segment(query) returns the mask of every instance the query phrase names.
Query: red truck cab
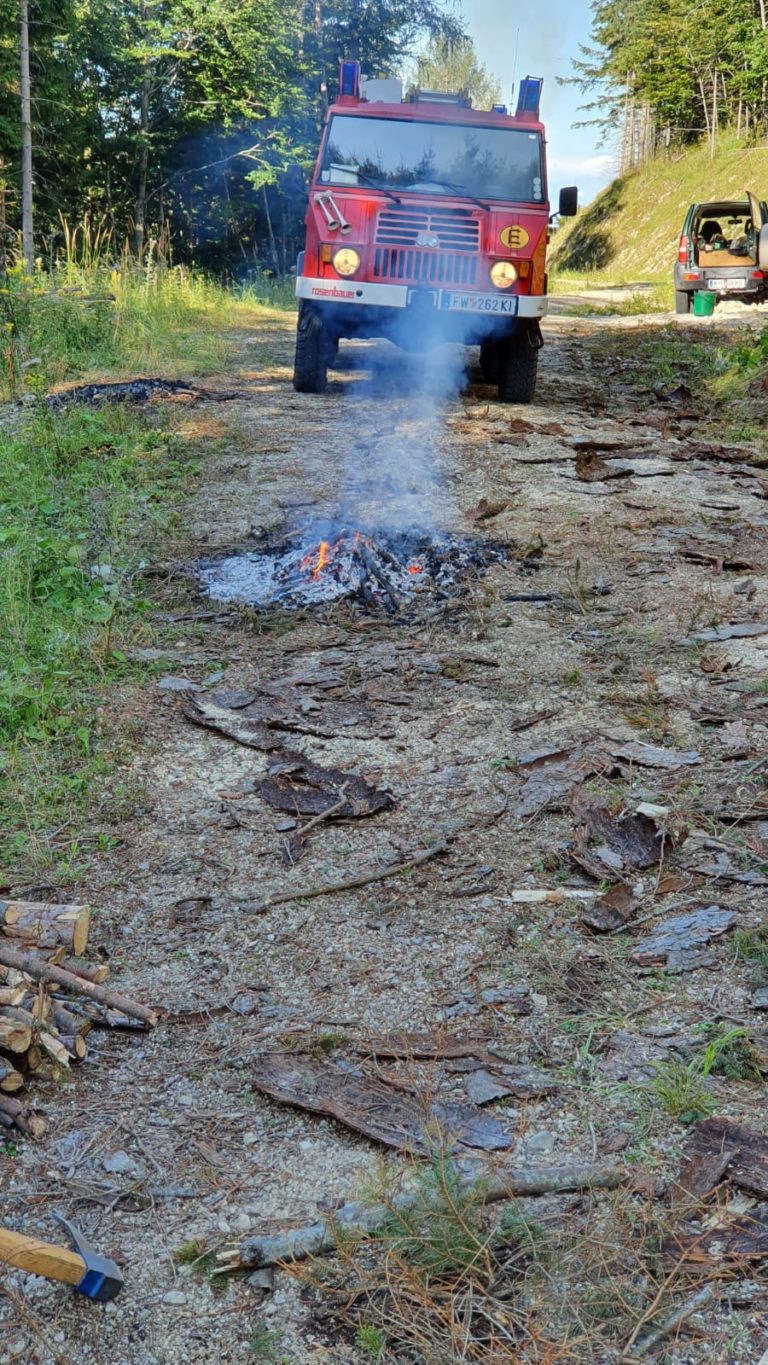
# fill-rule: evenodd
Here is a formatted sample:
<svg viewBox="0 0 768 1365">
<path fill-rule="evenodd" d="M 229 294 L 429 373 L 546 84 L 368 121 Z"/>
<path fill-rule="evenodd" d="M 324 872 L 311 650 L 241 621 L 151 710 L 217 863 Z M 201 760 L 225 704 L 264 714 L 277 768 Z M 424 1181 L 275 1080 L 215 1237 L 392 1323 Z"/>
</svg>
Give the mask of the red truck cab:
<svg viewBox="0 0 768 1365">
<path fill-rule="evenodd" d="M 547 188 L 545 130 L 539 118 L 540 80 L 527 78 L 521 83 L 517 112 L 511 116 L 503 105 L 488 111 L 473 110 L 466 98 L 419 91 L 402 101 L 397 81 L 360 81 L 358 63 L 342 62 L 339 97 L 329 109 L 309 193 L 305 246 L 297 267 L 298 322 L 294 385 L 299 392 L 322 393 L 341 338 L 381 336 L 414 353 L 448 341 L 480 345 L 484 378 L 497 384 L 501 401 L 529 402 L 533 399 L 541 335 L 539 321 L 547 309 L 546 253 L 550 215 Z M 576 212 L 576 189 L 561 190 L 559 213 Z"/>
</svg>

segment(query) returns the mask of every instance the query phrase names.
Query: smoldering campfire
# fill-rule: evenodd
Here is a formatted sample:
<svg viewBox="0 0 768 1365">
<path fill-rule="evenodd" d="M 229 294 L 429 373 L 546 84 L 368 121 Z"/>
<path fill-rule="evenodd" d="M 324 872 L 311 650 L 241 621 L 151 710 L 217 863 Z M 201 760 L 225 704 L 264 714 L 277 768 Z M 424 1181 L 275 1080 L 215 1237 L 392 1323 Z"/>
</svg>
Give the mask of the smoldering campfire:
<svg viewBox="0 0 768 1365">
<path fill-rule="evenodd" d="M 256 607 L 292 609 L 323 605 L 346 599 L 363 604 L 369 610 L 395 615 L 405 603 L 440 604 L 458 595 L 471 579 L 481 575 L 490 564 L 508 559 L 508 546 L 476 538 L 455 536 L 447 532 L 364 532 L 348 527 L 318 529 L 312 525 L 274 538 L 262 537 L 251 547 L 247 546 L 231 554 L 201 562 L 198 567 L 199 580 L 206 595 L 220 602 L 236 602 Z"/>
</svg>

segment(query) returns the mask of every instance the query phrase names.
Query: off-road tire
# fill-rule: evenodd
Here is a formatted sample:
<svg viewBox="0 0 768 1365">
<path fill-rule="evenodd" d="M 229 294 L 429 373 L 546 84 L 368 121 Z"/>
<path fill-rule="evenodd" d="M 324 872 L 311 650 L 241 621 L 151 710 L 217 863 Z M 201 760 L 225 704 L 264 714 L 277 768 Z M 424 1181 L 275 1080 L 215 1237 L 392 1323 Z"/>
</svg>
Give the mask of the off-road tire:
<svg viewBox="0 0 768 1365">
<path fill-rule="evenodd" d="M 481 344 L 480 349 L 480 367 L 484 382 L 488 384 L 499 384 L 499 343 L 495 341 L 488 341 Z"/>
<path fill-rule="evenodd" d="M 294 369 L 293 386 L 297 392 L 319 394 L 325 391 L 327 384 L 327 372 L 330 355 L 329 339 L 322 321 L 312 309 L 301 306 L 298 317 Z"/>
<path fill-rule="evenodd" d="M 528 335 L 524 333 L 499 343 L 498 348 L 498 400 L 504 403 L 527 404 L 532 402 L 535 393 L 538 363 L 538 347 L 532 343 Z"/>
<path fill-rule="evenodd" d="M 690 312 L 692 300 L 692 295 L 690 291 L 679 290 L 675 290 L 675 310 L 676 314 L 684 315 Z"/>
</svg>

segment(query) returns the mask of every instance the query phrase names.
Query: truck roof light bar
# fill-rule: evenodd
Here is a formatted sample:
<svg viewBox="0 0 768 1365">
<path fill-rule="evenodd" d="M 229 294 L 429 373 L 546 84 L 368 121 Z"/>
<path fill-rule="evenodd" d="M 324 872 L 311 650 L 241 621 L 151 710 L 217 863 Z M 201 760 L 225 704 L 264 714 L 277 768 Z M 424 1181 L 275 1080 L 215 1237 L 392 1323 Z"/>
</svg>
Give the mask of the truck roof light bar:
<svg viewBox="0 0 768 1365">
<path fill-rule="evenodd" d="M 461 107 L 468 108 L 472 105 L 469 98 L 464 92 L 451 93 L 416 89 L 409 96 L 409 103 L 416 103 L 426 102 L 446 105 L 455 105 Z"/>
<path fill-rule="evenodd" d="M 360 95 L 360 75 L 361 67 L 359 61 L 343 60 L 340 62 L 339 77 L 339 102 L 353 101 L 358 102 Z"/>
<path fill-rule="evenodd" d="M 540 109 L 541 93 L 544 79 L 527 76 L 521 80 L 520 85 L 516 115 L 528 114 L 538 118 Z"/>
</svg>

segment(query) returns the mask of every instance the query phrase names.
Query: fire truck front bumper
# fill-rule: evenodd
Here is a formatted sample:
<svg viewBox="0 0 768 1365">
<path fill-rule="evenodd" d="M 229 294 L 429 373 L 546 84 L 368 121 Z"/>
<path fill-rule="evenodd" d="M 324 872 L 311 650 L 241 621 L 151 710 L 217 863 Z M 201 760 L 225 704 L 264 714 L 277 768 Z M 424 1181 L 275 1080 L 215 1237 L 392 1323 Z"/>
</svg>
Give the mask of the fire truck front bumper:
<svg viewBox="0 0 768 1365">
<path fill-rule="evenodd" d="M 327 307 L 352 312 L 356 307 L 367 312 L 374 310 L 401 310 L 472 318 L 476 323 L 486 319 L 491 328 L 508 320 L 538 319 L 546 314 L 548 303 L 547 295 L 526 296 L 458 290 L 453 288 L 429 288 L 414 286 L 313 278 L 299 275 L 297 279 L 296 293 L 298 298 L 315 304 L 323 310 Z"/>
</svg>

